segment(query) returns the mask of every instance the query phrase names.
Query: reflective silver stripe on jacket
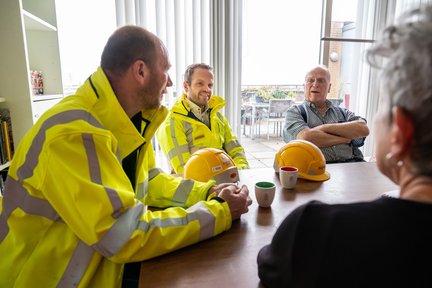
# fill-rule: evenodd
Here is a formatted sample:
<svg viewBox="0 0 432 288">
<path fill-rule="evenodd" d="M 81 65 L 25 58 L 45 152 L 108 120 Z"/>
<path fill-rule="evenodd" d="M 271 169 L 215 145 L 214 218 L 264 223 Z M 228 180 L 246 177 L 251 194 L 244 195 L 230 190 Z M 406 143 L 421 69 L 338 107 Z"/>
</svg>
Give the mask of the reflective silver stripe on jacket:
<svg viewBox="0 0 432 288">
<path fill-rule="evenodd" d="M 182 122 L 184 129 L 186 137 L 187 145 L 186 143 L 187 149 L 187 150 L 183 152 L 187 152 L 191 154 L 192 154 L 202 148 L 205 148 L 201 146 L 196 146 L 194 142 L 193 135 L 193 127 L 190 122 L 183 120 Z M 183 164 L 182 164 L 183 166 L 185 165 Z"/>
<path fill-rule="evenodd" d="M 136 198 L 140 200 L 144 198 L 148 193 L 149 178 L 148 180 L 148 178 L 143 181 L 145 182 L 139 182 L 137 185 Z"/>
<path fill-rule="evenodd" d="M 168 150 L 167 157 L 169 158 L 170 162 L 173 158 L 178 157 L 181 166 L 184 166 L 185 162 L 183 157 L 182 154 L 190 151 L 187 143 L 183 145 L 180 146 L 177 139 L 176 135 L 175 126 L 175 119 L 171 117 L 170 122 L 170 132 L 172 136 L 173 144 L 174 147 L 169 151 Z M 185 126 L 185 123 L 182 124 Z M 189 127 L 191 129 L 190 124 Z M 188 124 L 190 123 L 185 122 Z M 189 138 L 188 141 L 189 143 Z"/>
<path fill-rule="evenodd" d="M 163 173 L 163 170 L 159 168 L 155 167 L 153 168 L 151 168 L 148 172 L 148 178 L 143 181 L 145 182 L 142 182 L 138 183 L 137 188 L 137 199 L 141 199 L 145 197 L 148 193 L 148 191 L 149 181 L 150 181 L 154 178 L 161 173 Z"/>
<path fill-rule="evenodd" d="M 60 218 L 48 201 L 29 195 L 27 191 L 23 188 L 23 183 L 25 179 L 29 178 L 33 175 L 34 170 L 38 163 L 39 156 L 46 138 L 46 131 L 50 128 L 56 125 L 63 124 L 79 120 L 84 120 L 97 127 L 102 127 L 94 117 L 86 111 L 80 110 L 71 110 L 56 114 L 44 122 L 32 142 L 26 156 L 26 159 L 22 166 L 17 169 L 17 182 L 10 177 L 7 178 L 5 185 L 3 203 L 3 211 L 0 217 L 0 225 L 4 230 L 0 231 L 0 243 L 5 238 L 9 230 L 7 223 L 7 219 L 14 210 L 19 208 L 27 213 L 45 217 L 57 222 Z"/>
<path fill-rule="evenodd" d="M 105 257 L 109 258 L 113 256 L 128 242 L 132 235 L 134 231 L 138 229 L 139 221 L 144 211 L 144 204 L 138 201 L 136 205 L 124 212 L 98 242 L 92 246 L 93 248 Z"/>
<path fill-rule="evenodd" d="M 148 176 L 148 180 L 150 181 L 156 177 L 158 175 L 162 173 L 164 173 L 162 169 L 155 167 L 153 168 L 151 168 L 148 173 L 149 174 Z"/>
<path fill-rule="evenodd" d="M 187 143 L 191 146 L 193 146 L 194 141 L 193 136 L 193 128 L 190 122 L 183 120 L 182 122 L 186 137 L 187 141 Z"/>
<path fill-rule="evenodd" d="M 233 156 L 232 157 L 233 159 L 239 157 L 241 157 L 246 158 L 246 157 L 245 153 L 241 152 L 240 152 L 238 153 L 237 153 Z"/>
<path fill-rule="evenodd" d="M 22 166 L 18 168 L 17 173 L 18 180 L 16 181 L 10 177 L 6 180 L 3 202 L 3 210 L 0 216 L 0 227 L 4 227 L 0 232 L 0 243 L 6 237 L 9 230 L 7 223 L 7 219 L 14 210 L 19 208 L 29 214 L 45 217 L 54 221 L 61 221 L 60 217 L 47 200 L 41 199 L 30 195 L 23 187 L 24 180 L 31 177 L 38 162 L 39 156 L 46 138 L 46 131 L 56 125 L 69 123 L 78 120 L 83 120 L 96 127 L 104 128 L 91 114 L 86 111 L 80 110 L 71 110 L 56 114 L 44 122 L 32 142 L 28 151 L 26 159 Z M 136 206 L 126 211 L 116 222 L 101 240 L 93 246 L 97 251 L 107 253 L 107 255 L 111 255 L 126 243 L 128 235 L 130 237 L 137 227 L 138 221 L 133 217 L 129 220 L 128 215 L 140 215 L 144 212 L 143 204 L 139 202 Z M 58 286 L 63 287 L 76 286 L 80 281 L 84 274 L 94 252 L 93 249 L 81 241 L 79 241 Z M 91 180 L 101 184 L 101 176 L 100 167 L 92 135 L 88 134 L 83 134 L 84 145 L 87 155 L 90 170 Z M 114 210 L 113 216 L 119 216 L 119 211 L 122 206 L 120 199 L 115 191 L 106 187 L 105 190 Z M 124 224 L 125 226 L 121 228 L 124 237 L 118 239 L 113 236 Z M 115 151 L 117 155 L 120 155 L 119 151 Z"/>
<path fill-rule="evenodd" d="M 7 223 L 7 220 L 10 215 L 15 209 L 19 208 L 28 214 L 44 217 L 53 221 L 62 221 L 60 217 L 47 200 L 41 199 L 28 194 L 28 192 L 23 188 L 22 184 L 9 177 L 8 178 L 5 185 L 3 201 L 3 210 L 0 216 L 0 227 L 4 227 L 0 231 L 0 243 L 3 241 L 9 231 L 9 227 Z"/>
<path fill-rule="evenodd" d="M 91 259 L 94 251 L 92 248 L 80 240 L 75 248 L 74 252 L 67 266 L 65 271 L 60 280 L 57 287 L 77 287 L 82 278 Z"/>
<path fill-rule="evenodd" d="M 90 173 L 90 177 L 91 181 L 95 183 L 102 184 L 101 171 L 98 158 L 97 157 L 96 147 L 94 142 L 93 135 L 85 132 L 82 136 L 84 145 L 86 152 L 88 161 L 88 165 Z M 103 186 L 112 205 L 113 211 L 114 211 L 112 217 L 116 218 L 119 216 L 120 210 L 123 206 L 122 202 L 116 191 L 111 188 Z"/>
<path fill-rule="evenodd" d="M 177 188 L 174 195 L 172 202 L 172 206 L 184 206 L 187 200 L 189 193 L 192 189 L 195 181 L 187 179 L 183 179 L 180 184 Z"/>
<path fill-rule="evenodd" d="M 229 153 L 234 149 L 240 147 L 241 147 L 241 146 L 238 140 L 233 140 L 224 144 L 224 150 L 228 153 Z"/>
<path fill-rule="evenodd" d="M 172 206 L 184 206 L 187 200 L 189 193 L 192 189 L 194 184 L 194 180 L 182 179 L 181 183 L 178 186 L 174 194 L 172 201 Z M 147 179 L 142 183 L 138 183 L 138 192 L 137 194 L 139 198 L 137 199 L 141 199 L 148 194 L 148 183 L 154 178 L 160 174 L 164 173 L 162 169 L 158 168 L 153 168 L 149 170 L 149 175 Z"/>
<path fill-rule="evenodd" d="M 215 217 L 206 207 L 203 202 L 199 202 L 186 210 L 188 214 L 181 218 L 172 218 L 164 219 L 156 218 L 149 222 L 141 221 L 139 225 L 139 229 L 146 233 L 150 230 L 157 228 L 164 228 L 180 226 L 185 226 L 189 223 L 193 221 L 199 221 L 200 225 L 200 241 L 210 238 L 214 236 L 215 226 Z"/>
</svg>

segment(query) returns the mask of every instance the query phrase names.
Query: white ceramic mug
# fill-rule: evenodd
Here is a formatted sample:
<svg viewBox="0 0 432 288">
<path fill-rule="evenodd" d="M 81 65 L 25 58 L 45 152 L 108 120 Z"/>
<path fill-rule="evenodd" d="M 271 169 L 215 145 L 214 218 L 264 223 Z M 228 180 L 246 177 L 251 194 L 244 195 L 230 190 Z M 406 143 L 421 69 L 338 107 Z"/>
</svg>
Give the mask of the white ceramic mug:
<svg viewBox="0 0 432 288">
<path fill-rule="evenodd" d="M 270 182 L 257 182 L 255 185 L 255 194 L 257 202 L 260 207 L 270 207 L 274 199 L 276 189 L 276 185 L 274 183 Z"/>
<path fill-rule="evenodd" d="M 298 168 L 291 166 L 283 166 L 279 168 L 279 176 L 280 182 L 282 187 L 288 189 L 292 189 L 296 186 L 298 175 Z"/>
</svg>

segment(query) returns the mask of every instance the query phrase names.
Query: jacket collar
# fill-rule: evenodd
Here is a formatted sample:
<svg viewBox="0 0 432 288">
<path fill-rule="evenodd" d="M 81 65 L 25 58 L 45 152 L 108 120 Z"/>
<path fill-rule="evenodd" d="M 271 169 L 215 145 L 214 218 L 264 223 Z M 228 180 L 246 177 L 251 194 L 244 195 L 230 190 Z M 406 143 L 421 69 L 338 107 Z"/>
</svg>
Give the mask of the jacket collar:
<svg viewBox="0 0 432 288">
<path fill-rule="evenodd" d="M 186 95 L 184 92 L 181 97 L 179 97 L 173 106 L 170 114 L 176 113 L 177 114 L 181 114 L 186 116 L 191 109 L 189 105 L 188 101 L 186 101 Z M 226 103 L 226 101 L 222 98 L 218 96 L 214 95 L 212 95 L 208 103 L 208 108 L 212 109 L 212 113 L 214 113 L 218 111 L 224 107 Z"/>
<path fill-rule="evenodd" d="M 157 109 L 147 110 L 140 111 L 144 120 L 141 133 L 138 132 L 130 119 L 121 106 L 116 96 L 113 91 L 109 80 L 100 66 L 97 71 L 91 75 L 85 83 L 77 92 L 79 95 L 81 91 L 86 95 L 90 94 L 96 96 L 91 99 L 89 104 L 93 106 L 90 111 L 101 123 L 105 129 L 110 130 L 118 142 L 121 160 L 137 148 L 144 145 L 144 150 L 148 146 L 157 128 L 163 121 L 168 113 L 167 108 L 163 106 Z"/>
</svg>

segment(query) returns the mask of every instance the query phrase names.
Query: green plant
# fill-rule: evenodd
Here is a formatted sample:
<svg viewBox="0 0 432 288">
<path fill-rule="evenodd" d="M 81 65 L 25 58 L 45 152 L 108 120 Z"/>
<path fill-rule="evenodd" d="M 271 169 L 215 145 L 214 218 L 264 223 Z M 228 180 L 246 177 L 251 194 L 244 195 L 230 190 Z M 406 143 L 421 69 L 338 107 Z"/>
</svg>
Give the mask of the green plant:
<svg viewBox="0 0 432 288">
<path fill-rule="evenodd" d="M 273 92 L 272 97 L 276 99 L 285 99 L 287 95 L 284 91 L 282 91 L 278 90 L 278 91 Z"/>
<path fill-rule="evenodd" d="M 272 96 L 271 91 L 272 90 L 271 87 L 267 86 L 262 86 L 262 87 L 258 89 L 258 93 L 263 100 L 268 101 L 271 97 Z"/>
<path fill-rule="evenodd" d="M 291 91 L 288 93 L 288 97 L 294 100 L 296 99 L 297 95 L 295 92 Z"/>
</svg>

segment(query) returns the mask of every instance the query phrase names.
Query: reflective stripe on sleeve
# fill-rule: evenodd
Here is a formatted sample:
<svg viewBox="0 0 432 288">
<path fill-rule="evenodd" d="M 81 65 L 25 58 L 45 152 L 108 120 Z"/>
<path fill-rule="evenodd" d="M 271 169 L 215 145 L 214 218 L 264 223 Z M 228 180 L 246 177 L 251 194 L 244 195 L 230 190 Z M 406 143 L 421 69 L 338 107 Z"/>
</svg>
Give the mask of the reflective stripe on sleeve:
<svg viewBox="0 0 432 288">
<path fill-rule="evenodd" d="M 93 135 L 85 132 L 82 136 L 84 145 L 86 151 L 90 173 L 90 177 L 92 182 L 97 183 L 102 185 L 101 173 L 100 166 L 93 137 Z M 119 212 L 123 205 L 121 200 L 119 196 L 116 191 L 108 187 L 104 187 L 106 192 L 111 203 L 113 210 L 113 217 L 116 218 L 119 216 Z"/>
<path fill-rule="evenodd" d="M 234 158 L 241 157 L 246 158 L 246 157 L 245 153 L 239 152 L 240 153 L 236 153 L 232 158 Z"/>
<path fill-rule="evenodd" d="M 3 200 L 3 210 L 0 216 L 0 227 L 4 227 L 0 231 L 0 243 L 5 238 L 9 230 L 9 228 L 7 224 L 7 220 L 10 215 L 15 209 L 19 208 L 28 214 L 44 217 L 53 221 L 61 221 L 60 217 L 47 200 L 39 198 L 29 195 L 27 191 L 18 182 L 13 179 L 9 177 L 5 185 L 5 192 Z"/>
<path fill-rule="evenodd" d="M 1 241 L 5 238 L 9 230 L 7 223 L 7 219 L 16 208 L 20 208 L 27 213 L 42 216 L 55 221 L 59 220 L 59 217 L 47 200 L 45 200 L 29 195 L 22 185 L 25 179 L 29 178 L 33 175 L 34 170 L 38 163 L 39 156 L 46 138 L 46 131 L 50 128 L 56 125 L 63 124 L 79 120 L 84 120 L 96 127 L 102 128 L 102 126 L 89 112 L 82 110 L 71 110 L 56 114 L 46 120 L 43 124 L 33 139 L 26 156 L 25 162 L 17 169 L 17 175 L 18 179 L 16 181 L 10 177 L 7 178 L 5 185 L 3 203 L 3 211 L 0 217 L 0 226 L 0 240 Z"/>
<path fill-rule="evenodd" d="M 238 140 L 233 140 L 229 142 L 224 144 L 224 150 L 228 153 L 229 153 L 234 149 L 240 147 L 241 147 L 241 146 Z"/>
<path fill-rule="evenodd" d="M 157 176 L 158 175 L 162 173 L 164 173 L 162 169 L 161 168 L 153 167 L 155 168 L 151 168 L 148 173 L 149 174 L 148 179 L 151 180 Z"/>
<path fill-rule="evenodd" d="M 109 258 L 116 254 L 129 240 L 134 232 L 138 227 L 141 217 L 145 209 L 144 205 L 141 202 L 137 201 L 137 204 L 133 207 L 124 212 L 116 221 L 98 242 L 92 246 L 96 250 L 105 257 Z"/>
<path fill-rule="evenodd" d="M 190 211 L 195 211 L 192 213 L 198 215 L 195 217 L 199 220 L 200 224 L 200 241 L 207 239 L 208 239 L 214 236 L 215 226 L 215 217 L 207 208 L 202 201 L 187 209 L 188 213 Z"/>
<path fill-rule="evenodd" d="M 137 194 L 137 199 L 141 199 L 145 197 L 148 193 L 148 191 L 149 181 L 156 177 L 158 175 L 164 172 L 163 171 L 163 170 L 159 168 L 155 167 L 153 168 L 151 168 L 148 172 L 148 178 L 143 181 L 145 182 L 140 182 L 139 184 L 138 182 L 136 196 Z"/>
<path fill-rule="evenodd" d="M 188 214 L 181 218 L 172 218 L 162 219 L 158 218 L 154 219 L 150 222 L 141 221 L 139 225 L 139 229 L 146 233 L 152 229 L 157 228 L 166 228 L 180 226 L 185 226 L 190 222 L 198 220 L 200 224 L 200 241 L 210 238 L 214 236 L 215 224 L 215 217 L 206 207 L 203 202 L 199 202 L 186 210 Z"/>
<path fill-rule="evenodd" d="M 142 199 L 147 195 L 148 191 L 148 178 L 143 182 L 141 182 L 137 184 L 137 189 L 136 196 L 137 194 L 137 199 L 141 200 Z"/>
<path fill-rule="evenodd" d="M 32 196 L 28 192 L 23 186 L 25 179 L 32 177 L 34 170 L 38 164 L 38 159 L 46 138 L 46 131 L 56 125 L 63 124 L 79 120 L 83 120 L 96 127 L 104 128 L 89 112 L 82 110 L 71 110 L 56 114 L 49 118 L 44 122 L 34 138 L 30 146 L 24 163 L 17 170 L 17 181 L 9 176 L 5 184 L 3 203 L 3 210 L 0 216 L 0 243 L 6 237 L 9 231 L 7 224 L 7 219 L 15 209 L 20 208 L 28 214 L 35 215 L 47 218 L 53 221 L 62 221 L 58 214 L 48 201 Z M 94 249 L 80 240 L 77 245 L 65 271 L 59 283 L 58 287 L 75 287 L 81 280 L 94 253 Z M 100 166 L 98 160 L 93 139 L 90 134 L 83 134 L 84 145 L 86 150 L 90 172 L 91 180 L 100 184 L 101 180 Z M 119 242 L 105 243 L 114 232 L 107 231 L 107 235 L 95 246 L 100 251 L 114 251 L 119 244 Z M 114 211 L 113 216 L 119 216 L 114 214 L 122 208 L 122 204 L 116 192 L 112 189 L 105 187 L 105 190 L 112 204 Z M 127 216 L 120 217 L 119 223 L 125 223 Z M 114 224 L 111 228 L 115 231 L 120 224 Z M 119 151 L 116 151 L 116 157 L 120 160 Z M 134 217 L 130 222 L 137 222 Z M 107 248 L 102 249 L 102 245 L 107 245 Z M 131 235 L 135 229 L 126 234 Z M 136 210 L 144 210 L 137 207 Z M 125 229 L 131 229 L 134 227 L 128 227 Z M 129 213 L 136 213 L 134 210 Z M 129 215 L 127 210 L 125 215 Z M 124 238 L 121 242 L 125 243 Z"/>
<path fill-rule="evenodd" d="M 173 197 L 173 206 L 182 206 L 185 204 L 189 194 L 193 187 L 194 183 L 194 181 L 189 179 L 183 179 L 177 188 Z"/>
</svg>

